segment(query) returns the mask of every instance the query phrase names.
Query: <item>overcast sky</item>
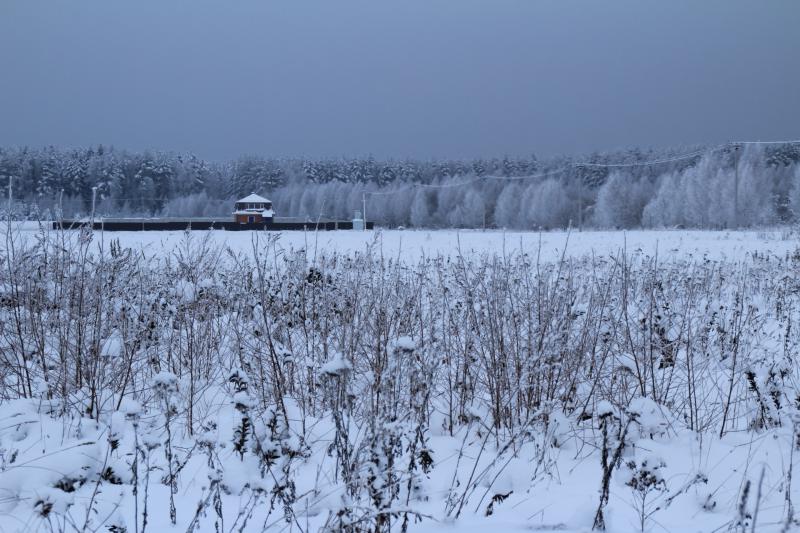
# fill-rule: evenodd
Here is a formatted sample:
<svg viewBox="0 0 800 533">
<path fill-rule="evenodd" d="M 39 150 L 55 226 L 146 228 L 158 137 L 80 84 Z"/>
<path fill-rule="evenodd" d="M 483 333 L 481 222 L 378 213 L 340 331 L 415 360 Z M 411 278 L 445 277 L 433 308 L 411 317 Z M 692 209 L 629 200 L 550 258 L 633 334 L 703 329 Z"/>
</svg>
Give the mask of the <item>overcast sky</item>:
<svg viewBox="0 0 800 533">
<path fill-rule="evenodd" d="M 141 0 L 0 0 L 0 145 L 44 145 L 79 146 L 101 143 L 123 148 L 191 151 L 210 159 L 227 159 L 246 153 L 280 156 L 356 156 L 437 158 L 570 153 L 634 146 L 668 146 L 750 139 L 800 138 L 800 2 L 794 0 L 761 2 L 732 0 L 670 1 L 405 0 L 401 2 L 333 0 L 273 1 Z"/>
</svg>

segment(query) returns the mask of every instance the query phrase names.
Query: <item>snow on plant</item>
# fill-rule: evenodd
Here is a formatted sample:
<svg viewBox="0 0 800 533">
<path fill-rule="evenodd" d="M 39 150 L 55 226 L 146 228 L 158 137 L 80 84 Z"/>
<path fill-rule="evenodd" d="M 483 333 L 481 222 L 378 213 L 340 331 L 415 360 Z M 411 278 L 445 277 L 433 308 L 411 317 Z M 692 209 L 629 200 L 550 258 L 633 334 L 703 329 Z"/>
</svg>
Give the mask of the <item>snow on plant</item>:
<svg viewBox="0 0 800 533">
<path fill-rule="evenodd" d="M 619 466 L 623 453 L 628 445 L 627 440 L 631 420 L 622 414 L 608 400 L 602 400 L 596 407 L 597 422 L 601 433 L 600 452 L 600 461 L 602 472 L 601 478 L 600 497 L 593 524 L 593 530 L 606 531 L 605 509 L 609 502 L 611 481 L 615 469 Z"/>
<path fill-rule="evenodd" d="M 667 491 L 667 484 L 664 478 L 664 470 L 667 466 L 663 459 L 654 455 L 645 455 L 641 457 L 628 458 L 624 463 L 625 472 L 623 476 L 624 482 L 634 492 L 634 506 L 639 517 L 639 529 L 644 532 L 651 518 L 660 508 L 657 502 L 653 503 L 652 498 Z"/>
<path fill-rule="evenodd" d="M 740 262 L 681 256 L 663 260 L 625 249 L 612 256 L 583 256 L 546 261 L 526 253 L 423 258 L 419 262 L 383 257 L 377 247 L 355 254 L 315 253 L 312 233 L 304 250 L 283 250 L 275 238 L 253 235 L 252 250 L 226 250 L 187 233 L 172 254 L 133 253 L 118 242 L 109 248 L 88 235 L 45 233 L 1 250 L 0 288 L 10 296 L 0 301 L 0 526 L 10 525 L 13 515 L 35 516 L 29 528 L 68 531 L 109 527 L 144 532 L 174 527 L 196 531 L 289 528 L 304 531 L 415 531 L 446 521 L 559 528 L 647 529 L 657 521 L 673 528 L 709 529 L 722 517 L 734 524 L 743 496 L 728 473 L 767 464 L 760 497 L 758 471 L 752 469 L 742 523 L 793 528 L 799 410 L 796 312 L 800 305 L 794 273 L 800 257 L 752 254 Z"/>
<path fill-rule="evenodd" d="M 173 453 L 173 420 L 177 413 L 178 407 L 176 397 L 178 390 L 177 377 L 169 372 L 163 371 L 153 376 L 151 385 L 155 398 L 161 408 L 164 419 L 164 426 L 165 438 L 163 442 L 165 459 L 167 464 L 167 474 L 161 479 L 169 488 L 169 513 L 172 524 L 176 524 L 177 518 L 177 511 L 174 497 L 178 489 L 176 470 L 177 466 L 177 459 Z"/>
</svg>

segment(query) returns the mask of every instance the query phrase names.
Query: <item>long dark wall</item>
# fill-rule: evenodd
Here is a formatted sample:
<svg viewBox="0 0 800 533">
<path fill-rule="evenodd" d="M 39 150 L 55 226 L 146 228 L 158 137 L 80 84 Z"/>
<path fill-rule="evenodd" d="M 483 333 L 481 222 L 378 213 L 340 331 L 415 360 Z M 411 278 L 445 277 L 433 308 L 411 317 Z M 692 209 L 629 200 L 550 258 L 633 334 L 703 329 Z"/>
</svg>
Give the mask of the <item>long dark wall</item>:
<svg viewBox="0 0 800 533">
<path fill-rule="evenodd" d="M 216 229 L 228 231 L 248 231 L 257 230 L 280 231 L 305 230 L 309 231 L 318 230 L 353 230 L 353 221 L 330 221 L 317 223 L 299 222 L 287 222 L 242 224 L 234 222 L 195 221 L 116 221 L 114 222 L 94 222 L 92 226 L 94 230 L 115 231 L 174 231 L 195 230 L 207 230 Z M 64 220 L 53 223 L 53 229 L 77 229 L 83 227 L 88 227 L 90 223 L 84 221 Z M 375 225 L 371 222 L 367 222 L 367 229 L 373 229 Z"/>
</svg>

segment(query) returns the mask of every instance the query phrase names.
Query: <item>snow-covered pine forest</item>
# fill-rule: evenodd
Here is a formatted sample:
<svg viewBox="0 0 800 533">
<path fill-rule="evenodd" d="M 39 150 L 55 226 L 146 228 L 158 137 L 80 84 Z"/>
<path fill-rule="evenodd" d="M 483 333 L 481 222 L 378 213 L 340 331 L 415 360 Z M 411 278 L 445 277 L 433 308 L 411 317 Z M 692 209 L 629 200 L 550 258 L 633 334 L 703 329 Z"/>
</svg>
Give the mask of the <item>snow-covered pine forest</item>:
<svg viewBox="0 0 800 533">
<path fill-rule="evenodd" d="M 794 223 L 800 218 L 800 144 L 706 147 L 695 147 L 667 150 L 633 150 L 541 159 L 535 157 L 464 161 L 377 160 L 369 158 L 315 160 L 307 159 L 277 159 L 249 156 L 230 162 L 208 162 L 189 154 L 152 152 L 134 153 L 101 146 L 85 149 L 0 148 L 0 189 L 6 198 L 11 178 L 14 218 L 35 220 L 86 215 L 91 210 L 92 188 L 97 187 L 97 212 L 99 216 L 229 216 L 233 200 L 255 191 L 270 196 L 280 216 L 309 218 L 349 218 L 359 209 L 366 190 L 368 218 L 388 227 L 549 229 L 571 227 L 621 228 L 658 227 L 714 228 Z M 667 162 L 637 166 L 608 167 L 580 165 L 629 165 L 662 160 Z M 734 199 L 737 168 L 739 184 L 737 214 Z M 697 151 L 696 157 L 679 157 Z"/>
<path fill-rule="evenodd" d="M 351 253 L 316 248 L 312 235 L 303 248 L 286 248 L 279 235 L 253 231 L 249 245 L 225 246 L 206 234 L 186 232 L 176 245 L 138 247 L 130 236 L 72 231 L 17 232 L 13 223 L 0 244 L 0 528 L 4 531 L 112 532 L 211 531 L 590 531 L 795 531 L 799 526 L 796 454 L 800 451 L 799 281 L 800 247 L 776 256 L 767 240 L 750 240 L 748 254 L 729 259 L 621 248 L 613 254 L 577 253 L 542 257 L 536 248 L 406 258 L 385 255 L 379 243 Z"/>
</svg>

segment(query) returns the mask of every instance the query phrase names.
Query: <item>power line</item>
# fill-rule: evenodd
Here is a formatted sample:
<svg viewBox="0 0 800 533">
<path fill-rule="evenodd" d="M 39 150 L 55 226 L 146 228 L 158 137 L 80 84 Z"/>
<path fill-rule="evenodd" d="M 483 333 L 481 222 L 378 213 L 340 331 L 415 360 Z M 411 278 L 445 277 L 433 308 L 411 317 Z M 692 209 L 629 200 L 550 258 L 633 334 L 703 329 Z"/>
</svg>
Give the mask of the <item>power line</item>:
<svg viewBox="0 0 800 533">
<path fill-rule="evenodd" d="M 640 162 L 611 164 L 593 163 L 575 163 L 574 166 L 579 167 L 598 167 L 607 168 L 626 167 L 647 166 L 678 161 L 697 157 L 720 149 L 726 145 L 722 145 L 709 149 L 703 149 L 673 157 L 653 160 Z"/>
<path fill-rule="evenodd" d="M 374 195 L 390 195 L 399 193 L 408 190 L 420 188 L 429 188 L 440 189 L 457 187 L 473 183 L 484 178 L 482 177 L 476 177 L 456 183 L 444 184 L 431 184 L 419 183 L 407 185 L 403 187 L 389 191 L 364 191 L 365 194 Z"/>
<path fill-rule="evenodd" d="M 630 163 L 593 163 L 577 162 L 571 163 L 560 169 L 535 175 L 519 176 L 480 176 L 455 183 L 445 184 L 426 184 L 422 183 L 412 184 L 390 191 L 362 191 L 362 196 L 364 215 L 366 221 L 366 201 L 367 195 L 378 196 L 385 196 L 397 194 L 405 191 L 424 188 L 441 189 L 459 187 L 480 181 L 490 179 L 502 181 L 513 181 L 538 179 L 564 173 L 573 168 L 629 168 L 662 164 L 691 159 L 716 152 L 727 147 L 737 147 L 741 145 L 753 145 L 800 144 L 800 140 L 789 140 L 785 141 L 746 141 L 730 142 L 697 150 L 671 157 Z M 738 173 L 738 158 L 737 160 L 737 175 Z"/>
<path fill-rule="evenodd" d="M 800 140 L 789 140 L 787 141 L 740 141 L 728 143 L 728 144 L 733 145 L 751 144 L 752 145 L 764 145 L 787 144 L 800 144 Z"/>
<path fill-rule="evenodd" d="M 399 193 L 408 190 L 421 188 L 442 189 L 458 187 L 484 180 L 517 181 L 522 180 L 538 179 L 564 173 L 569 168 L 564 168 L 534 175 L 518 176 L 496 176 L 488 175 L 475 177 L 455 183 L 435 184 L 418 183 L 407 185 L 403 187 L 389 191 L 364 191 L 365 194 L 376 195 L 389 195 Z"/>
<path fill-rule="evenodd" d="M 573 168 L 590 167 L 626 167 L 645 166 L 677 161 L 696 157 L 706 153 L 710 153 L 719 149 L 725 145 L 721 145 L 710 149 L 704 149 L 695 151 L 675 157 L 632 163 L 609 164 L 576 162 L 569 164 L 563 168 L 538 174 L 522 176 L 497 176 L 489 175 L 472 178 L 455 183 L 443 184 L 430 184 L 420 183 L 412 184 L 396 189 L 388 191 L 364 191 L 365 194 L 379 196 L 396 194 L 402 192 L 412 189 L 425 188 L 440 189 L 458 187 L 471 184 L 482 180 L 515 181 L 539 179 L 556 175 L 562 174 Z"/>
<path fill-rule="evenodd" d="M 567 171 L 569 168 L 563 168 L 538 174 L 534 175 L 518 176 L 484 176 L 480 179 L 491 179 L 503 181 L 515 181 L 531 179 L 536 179 L 548 177 L 561 174 Z"/>
<path fill-rule="evenodd" d="M 397 194 L 408 190 L 422 188 L 441 189 L 458 187 L 471 184 L 483 180 L 514 181 L 538 179 L 564 173 L 573 168 L 591 167 L 596 168 L 626 168 L 646 166 L 650 166 L 691 159 L 718 151 L 728 147 L 740 145 L 766 145 L 789 144 L 800 144 L 800 140 L 786 140 L 784 141 L 740 141 L 730 142 L 697 150 L 676 156 L 645 161 L 626 163 L 601 163 L 579 162 L 570 163 L 566 167 L 552 171 L 533 175 L 519 176 L 480 176 L 455 183 L 443 184 L 432 184 L 420 183 L 412 184 L 396 189 L 388 191 L 364 191 L 365 195 L 381 196 Z"/>
</svg>

